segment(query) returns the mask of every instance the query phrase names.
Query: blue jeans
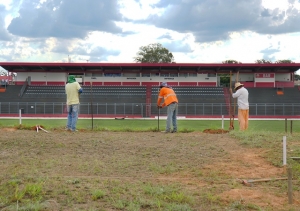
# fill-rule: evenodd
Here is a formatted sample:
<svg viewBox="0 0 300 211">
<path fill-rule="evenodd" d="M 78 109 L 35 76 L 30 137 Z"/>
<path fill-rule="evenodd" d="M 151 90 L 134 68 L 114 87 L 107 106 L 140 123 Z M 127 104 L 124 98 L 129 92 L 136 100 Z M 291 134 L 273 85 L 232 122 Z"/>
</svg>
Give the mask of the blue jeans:
<svg viewBox="0 0 300 211">
<path fill-rule="evenodd" d="M 173 131 L 177 131 L 177 120 L 178 108 L 178 104 L 176 103 L 174 103 L 167 106 L 167 118 L 166 127 L 166 131 L 171 132 L 171 121 L 173 126 Z"/>
<path fill-rule="evenodd" d="M 72 130 L 73 131 L 77 130 L 76 129 L 76 126 L 78 118 L 79 104 L 75 104 L 71 105 L 67 105 L 68 118 L 67 123 L 67 128 Z"/>
</svg>

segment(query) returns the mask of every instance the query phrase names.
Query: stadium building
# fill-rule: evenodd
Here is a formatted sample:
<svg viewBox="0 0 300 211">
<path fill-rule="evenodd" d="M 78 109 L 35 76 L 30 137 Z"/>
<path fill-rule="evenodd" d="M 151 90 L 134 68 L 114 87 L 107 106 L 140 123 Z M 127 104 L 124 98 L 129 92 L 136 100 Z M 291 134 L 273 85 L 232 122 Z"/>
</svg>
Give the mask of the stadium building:
<svg viewBox="0 0 300 211">
<path fill-rule="evenodd" d="M 1 84 L 0 101 L 0 116 L 16 116 L 22 110 L 25 116 L 65 116 L 65 98 L 64 87 L 70 74 L 75 75 L 77 80 L 82 86 L 84 91 L 81 97 L 80 117 L 84 117 L 92 114 L 96 117 L 124 117 L 139 118 L 144 117 L 149 118 L 157 116 L 156 102 L 160 82 L 167 82 L 175 91 L 179 99 L 179 115 L 183 118 L 202 118 L 228 116 L 229 104 L 229 83 L 223 80 L 232 73 L 232 82 L 239 81 L 249 90 L 250 117 L 297 118 L 300 113 L 300 95 L 298 86 L 295 86 L 295 72 L 300 69 L 300 63 L 256 64 L 182 63 L 169 63 L 165 64 L 157 63 L 46 63 L 11 62 L 0 62 L 0 66 L 9 72 L 9 76 L 2 76 L 1 81 L 6 80 L 7 84 Z"/>
</svg>

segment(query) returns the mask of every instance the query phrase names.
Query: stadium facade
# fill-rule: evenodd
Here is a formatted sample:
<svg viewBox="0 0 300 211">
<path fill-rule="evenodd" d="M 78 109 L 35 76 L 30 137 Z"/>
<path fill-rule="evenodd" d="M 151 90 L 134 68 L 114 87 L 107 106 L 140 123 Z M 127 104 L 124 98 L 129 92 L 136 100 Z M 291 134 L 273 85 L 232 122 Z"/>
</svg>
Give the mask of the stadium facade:
<svg viewBox="0 0 300 211">
<path fill-rule="evenodd" d="M 9 72 L 13 73 L 17 73 L 12 82 L 10 82 L 16 85 L 23 85 L 27 80 L 29 85 L 65 85 L 68 75 L 72 74 L 76 75 L 78 81 L 84 85 L 92 84 L 96 86 L 156 86 L 163 81 L 167 82 L 173 86 L 220 86 L 220 76 L 223 74 L 228 74 L 231 70 L 235 79 L 235 74 L 239 72 L 239 81 L 247 87 L 294 87 L 294 75 L 296 71 L 300 69 L 300 63 L 258 64 L 229 64 L 207 63 L 168 63 L 164 64 L 158 63 L 70 63 L 47 63 L 9 62 L 0 62 L 0 66 Z"/>
</svg>

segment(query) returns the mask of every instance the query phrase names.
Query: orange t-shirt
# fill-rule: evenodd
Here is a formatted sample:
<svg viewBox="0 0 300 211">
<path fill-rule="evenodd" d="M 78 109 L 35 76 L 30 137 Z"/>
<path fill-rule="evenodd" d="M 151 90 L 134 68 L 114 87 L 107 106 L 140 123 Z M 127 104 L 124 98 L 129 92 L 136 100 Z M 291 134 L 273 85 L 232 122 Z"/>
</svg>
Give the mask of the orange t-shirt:
<svg viewBox="0 0 300 211">
<path fill-rule="evenodd" d="M 178 103 L 178 100 L 176 95 L 173 89 L 168 87 L 162 87 L 160 90 L 157 102 L 157 104 L 159 107 L 163 98 L 164 100 L 164 101 L 162 105 L 160 106 L 164 107 L 167 106 L 172 103 L 174 102 Z"/>
</svg>

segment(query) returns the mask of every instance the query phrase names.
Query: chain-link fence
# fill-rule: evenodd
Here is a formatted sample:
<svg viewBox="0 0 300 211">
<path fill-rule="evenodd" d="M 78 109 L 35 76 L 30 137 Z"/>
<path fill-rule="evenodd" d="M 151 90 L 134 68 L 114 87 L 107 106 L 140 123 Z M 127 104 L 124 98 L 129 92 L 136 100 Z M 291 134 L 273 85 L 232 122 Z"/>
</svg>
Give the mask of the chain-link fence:
<svg viewBox="0 0 300 211">
<path fill-rule="evenodd" d="M 93 103 L 95 104 L 87 103 L 80 103 L 80 114 L 90 115 L 91 114 L 103 116 L 128 116 L 145 117 L 158 116 L 158 110 L 155 103 L 150 104 L 142 103 Z M 0 114 L 18 114 L 21 108 L 23 114 L 36 115 L 60 115 L 66 113 L 66 105 L 63 103 L 58 103 L 24 102 L 0 102 Z M 178 110 L 178 116 L 198 117 L 205 116 L 215 116 L 228 115 L 229 108 L 227 104 L 213 103 L 179 103 Z M 300 115 L 300 104 L 274 104 L 270 103 L 262 104 L 250 104 L 250 110 L 249 112 L 250 116 L 295 116 Z M 160 115 L 166 115 L 166 109 L 161 109 Z M 237 105 L 235 110 L 237 114 Z"/>
</svg>

